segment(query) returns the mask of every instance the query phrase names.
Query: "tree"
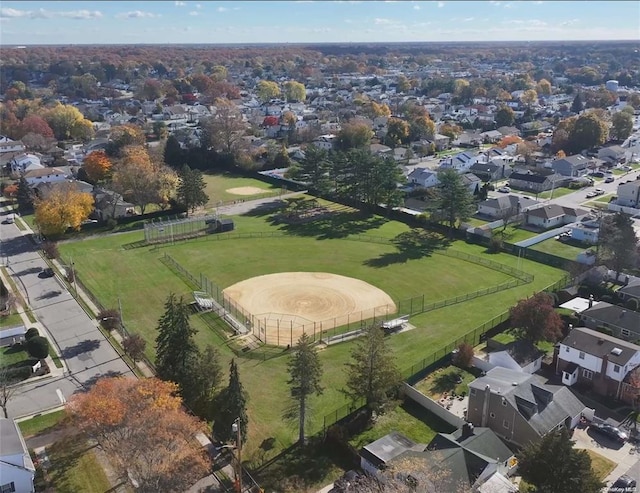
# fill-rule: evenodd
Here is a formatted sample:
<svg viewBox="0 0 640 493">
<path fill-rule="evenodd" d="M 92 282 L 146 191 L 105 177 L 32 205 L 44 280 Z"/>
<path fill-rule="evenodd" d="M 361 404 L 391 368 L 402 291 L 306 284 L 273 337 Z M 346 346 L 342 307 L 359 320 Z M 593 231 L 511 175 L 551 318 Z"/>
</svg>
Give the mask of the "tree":
<svg viewBox="0 0 640 493">
<path fill-rule="evenodd" d="M 431 117 L 424 115 L 426 116 L 419 116 L 412 120 L 410 124 L 410 133 L 409 140 L 414 141 L 424 139 L 432 139 L 435 133 L 435 123 L 429 118 Z"/>
<path fill-rule="evenodd" d="M 617 276 L 628 267 L 630 269 L 634 267 L 637 254 L 638 244 L 638 240 L 633 225 L 633 221 L 630 216 L 622 212 L 617 213 L 605 216 L 601 218 L 598 239 L 598 258 L 599 262 L 606 265 L 615 271 Z"/>
<path fill-rule="evenodd" d="M 5 418 L 8 419 L 8 403 L 13 397 L 18 389 L 19 388 L 15 385 L 19 380 L 16 376 L 10 369 L 8 366 L 0 366 L 0 408 L 2 408 Z"/>
<path fill-rule="evenodd" d="M 634 431 L 638 431 L 637 430 L 638 417 L 640 416 L 640 367 L 636 367 L 635 369 L 630 372 L 628 381 L 633 393 L 633 400 L 632 404 L 634 413 L 634 419 L 633 421 Z"/>
<path fill-rule="evenodd" d="M 125 124 L 112 127 L 110 134 L 110 140 L 106 148 L 107 155 L 113 157 L 123 157 L 126 148 L 133 146 L 137 148 L 142 148 L 146 143 L 146 137 L 142 128 L 132 124 Z"/>
<path fill-rule="evenodd" d="M 201 123 L 203 131 L 203 147 L 207 149 L 211 148 L 219 152 L 229 154 L 237 158 L 242 146 L 242 138 L 245 134 L 246 130 L 246 126 L 242 119 L 242 115 L 234 103 L 224 98 L 220 98 L 215 101 L 215 114 L 211 117 L 204 119 Z"/>
<path fill-rule="evenodd" d="M 442 214 L 450 229 L 452 235 L 457 221 L 462 221 L 467 219 L 473 212 L 473 196 L 464 183 L 463 183 L 461 175 L 452 169 L 446 169 L 438 173 L 438 179 L 439 183 L 438 192 L 438 206 Z"/>
<path fill-rule="evenodd" d="M 308 399 L 314 393 L 317 397 L 323 393 L 323 389 L 320 383 L 323 371 L 321 363 L 317 352 L 313 346 L 310 338 L 307 333 L 303 333 L 295 347 L 288 363 L 288 371 L 289 377 L 288 383 L 291 395 L 296 404 L 299 418 L 299 443 L 303 445 L 305 438 L 305 421 L 307 413 Z"/>
<path fill-rule="evenodd" d="M 218 439 L 224 442 L 235 440 L 236 436 L 232 431 L 232 425 L 238 418 L 240 422 L 240 432 L 242 442 L 245 442 L 247 437 L 248 419 L 246 411 L 247 395 L 240 380 L 237 364 L 233 358 L 230 364 L 229 379 L 229 383 L 227 387 L 221 391 L 216 401 L 218 404 L 215 409 L 215 414 L 213 428 L 213 435 Z"/>
<path fill-rule="evenodd" d="M 614 114 L 611 119 L 611 128 L 610 133 L 612 138 L 619 140 L 624 140 L 628 138 L 631 134 L 633 130 L 633 114 L 629 114 L 629 112 L 621 111 Z"/>
<path fill-rule="evenodd" d="M 222 380 L 222 370 L 220 362 L 220 355 L 217 349 L 213 346 L 207 345 L 204 351 L 198 355 L 198 363 L 190 385 L 186 390 L 186 394 L 185 401 L 196 415 L 208 421 L 212 420 L 214 416 L 216 391 Z"/>
<path fill-rule="evenodd" d="M 123 339 L 123 347 L 124 351 L 134 362 L 139 361 L 142 357 L 144 353 L 146 346 L 146 341 L 138 334 L 133 334 Z"/>
<path fill-rule="evenodd" d="M 529 89 L 525 91 L 524 91 L 521 97 L 521 101 L 528 107 L 529 107 L 538 100 L 538 96 L 535 90 L 533 89 Z"/>
<path fill-rule="evenodd" d="M 157 329 L 158 333 L 156 340 L 156 365 L 157 375 L 163 380 L 175 382 L 182 392 L 186 392 L 191 383 L 198 356 L 198 349 L 194 340 L 197 330 L 192 327 L 189 320 L 190 312 L 188 303 L 182 297 L 178 298 L 171 292 L 165 303 L 165 311 L 159 320 Z"/>
<path fill-rule="evenodd" d="M 170 135 L 167 139 L 164 152 L 164 162 L 172 168 L 177 169 L 184 163 L 184 153 L 177 138 L 173 135 Z"/>
<path fill-rule="evenodd" d="M 47 358 L 50 349 L 49 342 L 45 337 L 41 336 L 34 336 L 26 341 L 26 349 L 30 356 L 39 360 L 43 360 Z"/>
<path fill-rule="evenodd" d="M 580 92 L 578 92 L 574 98 L 571 106 L 569 110 L 573 113 L 578 114 L 582 111 L 583 107 L 582 97 Z"/>
<path fill-rule="evenodd" d="M 405 121 L 398 118 L 390 118 L 387 123 L 387 133 L 385 136 L 385 144 L 393 148 L 394 148 L 408 141 L 410 133 L 410 125 Z"/>
<path fill-rule="evenodd" d="M 20 125 L 20 129 L 23 136 L 32 133 L 39 135 L 46 139 L 50 139 L 54 138 L 54 133 L 49 125 L 41 116 L 35 115 L 29 115 L 23 119 Z"/>
<path fill-rule="evenodd" d="M 297 102 L 301 101 L 305 101 L 306 97 L 306 90 L 305 86 L 301 83 L 296 81 L 291 80 L 284 83 L 284 90 L 285 96 L 287 101 L 293 101 Z"/>
<path fill-rule="evenodd" d="M 510 126 L 514 124 L 515 118 L 515 114 L 512 108 L 506 106 L 502 106 L 496 113 L 495 120 L 497 127 Z"/>
<path fill-rule="evenodd" d="M 34 337 L 38 336 L 40 335 L 38 330 L 36 327 L 32 327 L 28 329 L 25 334 L 25 340 L 27 341 Z"/>
<path fill-rule="evenodd" d="M 606 141 L 608 134 L 608 128 L 606 123 L 598 117 L 596 113 L 591 111 L 587 113 L 580 115 L 577 119 L 569 136 L 568 146 L 570 151 L 574 153 L 578 153 L 586 149 L 590 149 L 601 145 Z"/>
<path fill-rule="evenodd" d="M 256 90 L 258 96 L 261 101 L 266 103 L 272 99 L 277 98 L 281 95 L 280 89 L 277 83 L 272 81 L 262 80 L 258 82 Z"/>
<path fill-rule="evenodd" d="M 332 164 L 327 151 L 314 145 L 309 145 L 304 152 L 304 158 L 287 170 L 287 177 L 307 184 L 321 193 L 329 191 L 331 187 L 329 173 Z"/>
<path fill-rule="evenodd" d="M 542 95 L 547 96 L 551 95 L 552 89 L 551 83 L 546 79 L 542 78 L 544 79 L 540 79 L 536 87 L 537 93 Z"/>
<path fill-rule="evenodd" d="M 464 131 L 460 126 L 453 124 L 445 123 L 440 126 L 439 133 L 448 137 L 452 140 L 454 140 Z"/>
<path fill-rule="evenodd" d="M 76 107 L 71 105 L 58 104 L 47 111 L 42 115 L 45 120 L 53 131 L 56 138 L 60 140 L 75 139 L 79 139 L 85 141 L 90 140 L 94 134 L 92 123 L 84 118 L 82 114 Z"/>
<path fill-rule="evenodd" d="M 128 201 L 139 207 L 143 215 L 149 203 L 157 203 L 159 192 L 158 169 L 151 161 L 146 148 L 139 146 L 126 146 L 121 151 L 122 157 L 114 162 L 111 186 L 113 190 L 119 193 Z"/>
<path fill-rule="evenodd" d="M 396 366 L 394 356 L 386 346 L 383 332 L 377 325 L 372 325 L 364 329 L 362 337 L 358 339 L 356 345 L 351 352 L 351 360 L 346 364 L 348 373 L 345 394 L 354 401 L 358 399 L 365 399 L 367 409 L 370 417 L 375 412 L 380 412 L 384 406 L 393 396 L 401 379 L 399 372 Z"/>
<path fill-rule="evenodd" d="M 189 210 L 193 213 L 199 207 L 206 205 L 210 199 L 205 191 L 206 187 L 202 174 L 199 170 L 192 170 L 188 165 L 184 165 L 179 175 L 179 184 L 177 190 L 177 199 L 186 209 L 188 214 Z"/>
<path fill-rule="evenodd" d="M 555 311 L 553 298 L 548 294 L 544 292 L 539 292 L 529 298 L 521 300 L 515 306 L 510 309 L 510 321 L 511 327 L 515 329 L 518 338 L 526 340 L 534 344 L 542 340 L 554 342 L 558 340 L 562 334 L 563 323 L 559 314 Z"/>
<path fill-rule="evenodd" d="M 68 403 L 68 410 L 75 426 L 97 441 L 121 477 L 132 477 L 138 484 L 136 490 L 145 493 L 161 491 L 185 491 L 199 478 L 207 474 L 209 463 L 203 448 L 194 437 L 205 430 L 204 424 L 188 414 L 181 408 L 181 399 L 176 395 L 177 385 L 154 378 L 141 379 L 117 377 L 100 379 L 86 392 L 76 394 Z"/>
<path fill-rule="evenodd" d="M 71 183 L 61 184 L 54 189 L 44 198 L 35 199 L 35 221 L 41 233 L 48 237 L 54 238 L 62 235 L 68 228 L 79 230 L 82 223 L 88 218 L 94 207 L 94 200 L 91 194 L 78 191 L 77 185 Z"/>
<path fill-rule="evenodd" d="M 606 484 L 599 480 L 591 466 L 591 460 L 586 451 L 573 448 L 574 443 L 565 429 L 560 432 L 550 432 L 541 439 L 524 448 L 518 456 L 518 469 L 524 480 L 536 487 L 536 491 L 540 493 L 598 493 Z"/>
<path fill-rule="evenodd" d="M 17 189 L 16 195 L 16 199 L 18 204 L 18 208 L 21 213 L 24 213 L 32 211 L 34 206 L 34 195 L 29 185 L 24 176 L 20 176 Z"/>
<path fill-rule="evenodd" d="M 467 343 L 461 343 L 458 347 L 453 359 L 455 365 L 461 368 L 467 368 L 471 366 L 473 361 L 474 353 L 473 346 Z"/>
<path fill-rule="evenodd" d="M 370 145 L 373 132 L 366 123 L 355 121 L 344 123 L 341 128 L 336 137 L 336 148 L 340 150 L 348 150 L 354 148 L 366 148 Z"/>
<path fill-rule="evenodd" d="M 89 179 L 94 183 L 98 183 L 107 179 L 110 173 L 112 165 L 104 150 L 99 150 L 90 153 L 83 161 L 83 167 Z"/>
</svg>

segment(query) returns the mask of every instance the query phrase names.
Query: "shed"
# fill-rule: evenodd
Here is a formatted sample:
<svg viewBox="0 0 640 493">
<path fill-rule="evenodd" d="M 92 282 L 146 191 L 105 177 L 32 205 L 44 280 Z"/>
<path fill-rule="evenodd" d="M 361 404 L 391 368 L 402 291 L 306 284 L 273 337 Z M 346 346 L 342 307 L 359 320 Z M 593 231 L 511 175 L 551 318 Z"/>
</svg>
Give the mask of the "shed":
<svg viewBox="0 0 640 493">
<path fill-rule="evenodd" d="M 233 231 L 234 229 L 234 223 L 232 219 L 219 219 L 216 223 L 216 231 L 220 232 Z"/>
</svg>

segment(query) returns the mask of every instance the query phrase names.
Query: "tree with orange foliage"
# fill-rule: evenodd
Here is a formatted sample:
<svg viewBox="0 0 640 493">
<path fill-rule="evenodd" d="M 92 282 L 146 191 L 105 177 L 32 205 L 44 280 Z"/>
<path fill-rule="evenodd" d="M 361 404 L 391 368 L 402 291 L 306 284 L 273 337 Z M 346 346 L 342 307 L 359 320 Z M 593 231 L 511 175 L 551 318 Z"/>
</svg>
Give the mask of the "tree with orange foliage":
<svg viewBox="0 0 640 493">
<path fill-rule="evenodd" d="M 96 440 L 123 477 L 135 478 L 140 492 L 184 491 L 207 473 L 209 464 L 203 449 L 195 438 L 198 433 L 206 432 L 206 425 L 185 412 L 182 407 L 182 400 L 177 395 L 177 385 L 154 378 L 141 379 L 116 377 L 100 379 L 89 391 L 77 395 L 69 402 L 68 410 L 76 426 Z"/>
<path fill-rule="evenodd" d="M 113 167 L 113 173 L 112 186 L 113 190 L 119 193 L 128 201 L 139 207 L 143 215 L 147 205 L 156 202 L 158 197 L 159 189 L 158 177 L 156 172 L 156 168 L 151 161 L 147 151 L 143 146 L 125 146 L 121 152 L 123 157 L 115 163 Z"/>
<path fill-rule="evenodd" d="M 15 184 L 11 184 L 4 187 L 2 193 L 5 198 L 15 198 L 17 194 L 18 188 L 19 187 Z"/>
<path fill-rule="evenodd" d="M 65 183 L 57 186 L 43 198 L 39 198 L 34 201 L 35 213 L 35 221 L 41 233 L 46 236 L 54 238 L 62 235 L 68 228 L 79 230 L 82 222 L 86 220 L 94 207 L 94 200 L 90 193 L 80 192 L 75 184 Z"/>
<path fill-rule="evenodd" d="M 108 178 L 112 166 L 111 162 L 104 151 L 100 150 L 91 153 L 83 160 L 83 167 L 89 180 L 95 183 L 101 182 Z"/>
</svg>

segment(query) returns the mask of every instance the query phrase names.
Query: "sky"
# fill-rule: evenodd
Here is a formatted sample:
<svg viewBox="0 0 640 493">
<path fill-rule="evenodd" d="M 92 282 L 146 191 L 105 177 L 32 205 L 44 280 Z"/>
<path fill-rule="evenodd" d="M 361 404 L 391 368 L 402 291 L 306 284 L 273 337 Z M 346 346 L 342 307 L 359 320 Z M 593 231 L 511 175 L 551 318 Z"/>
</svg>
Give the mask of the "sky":
<svg viewBox="0 0 640 493">
<path fill-rule="evenodd" d="M 587 40 L 640 40 L 640 1 L 410 1 L 186 1 L 17 1 L 3 0 L 0 6 L 0 45 L 82 44 L 295 43 L 344 42 L 401 42 Z"/>
</svg>

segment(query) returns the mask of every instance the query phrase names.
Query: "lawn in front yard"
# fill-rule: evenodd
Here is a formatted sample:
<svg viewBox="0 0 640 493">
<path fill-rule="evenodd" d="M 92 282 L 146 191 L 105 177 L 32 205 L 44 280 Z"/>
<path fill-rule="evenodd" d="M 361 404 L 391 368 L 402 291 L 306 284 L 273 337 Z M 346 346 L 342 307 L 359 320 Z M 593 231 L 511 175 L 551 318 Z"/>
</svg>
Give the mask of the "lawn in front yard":
<svg viewBox="0 0 640 493">
<path fill-rule="evenodd" d="M 592 450 L 586 448 L 586 451 L 589 456 L 591 460 L 591 466 L 595 473 L 598 478 L 602 481 L 611 473 L 616 466 L 616 463 Z"/>
<path fill-rule="evenodd" d="M 438 369 L 413 386 L 418 390 L 432 399 L 436 401 L 443 397 L 443 393 L 460 395 L 468 392 L 468 384 L 477 378 L 479 371 L 474 374 L 469 371 L 453 366 Z"/>
<path fill-rule="evenodd" d="M 26 438 L 43 433 L 48 433 L 58 428 L 65 418 L 65 410 L 61 410 L 43 414 L 17 423 L 24 437 Z"/>
<path fill-rule="evenodd" d="M 22 366 L 21 363 L 32 359 L 24 348 L 20 345 L 19 345 L 2 348 L 0 355 L 0 367 L 10 366 L 14 367 L 18 366 Z"/>
<path fill-rule="evenodd" d="M 577 255 L 592 247 L 582 245 L 577 242 L 565 241 L 561 241 L 551 238 L 531 246 L 530 249 L 547 253 L 571 260 L 576 260 Z"/>
<path fill-rule="evenodd" d="M 19 326 L 23 325 L 22 319 L 19 314 L 15 313 L 11 313 L 13 314 L 0 316 L 0 328 L 7 328 Z"/>
</svg>

